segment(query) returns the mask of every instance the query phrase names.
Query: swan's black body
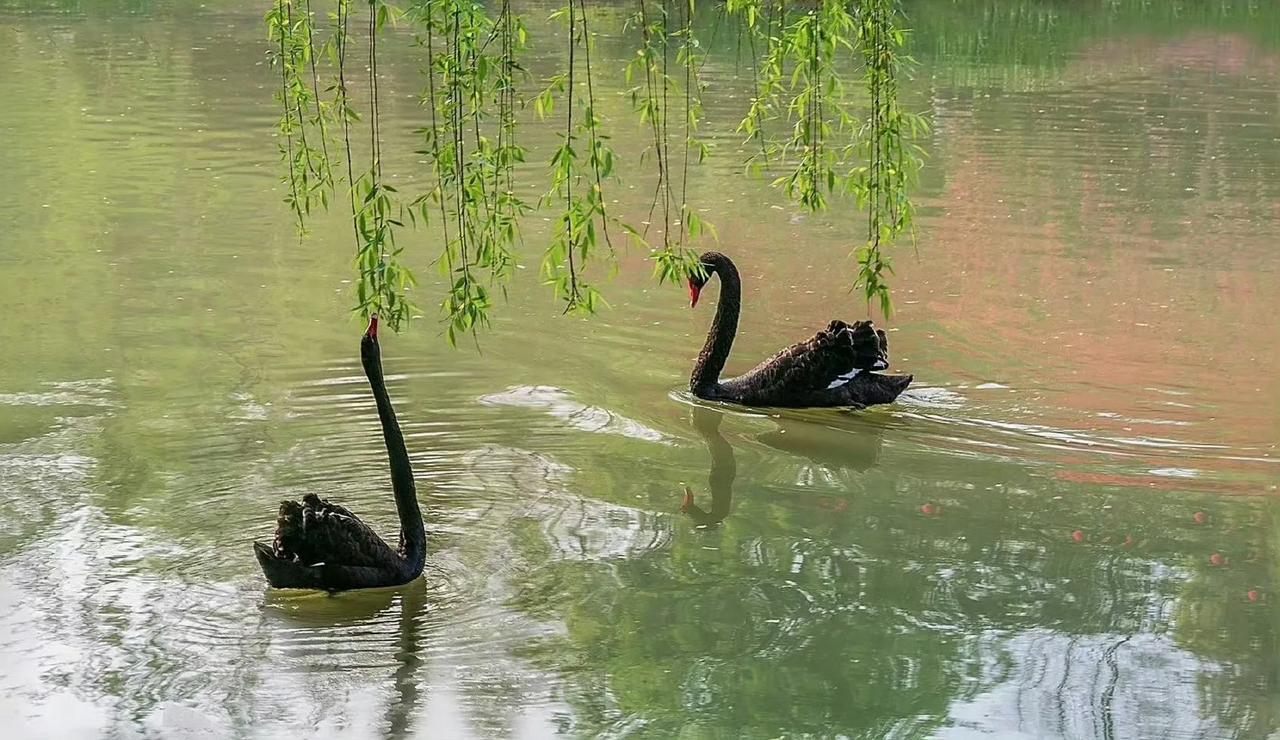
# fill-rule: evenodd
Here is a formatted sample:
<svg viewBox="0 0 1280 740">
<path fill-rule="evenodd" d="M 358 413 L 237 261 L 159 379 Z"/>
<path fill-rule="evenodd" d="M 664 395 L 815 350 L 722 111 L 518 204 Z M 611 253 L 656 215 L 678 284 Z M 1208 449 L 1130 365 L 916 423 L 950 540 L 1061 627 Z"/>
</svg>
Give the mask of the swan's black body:
<svg viewBox="0 0 1280 740">
<path fill-rule="evenodd" d="M 741 376 L 722 381 L 720 377 L 735 338 L 741 306 L 741 280 L 734 264 L 725 254 L 707 252 L 699 257 L 708 276 L 718 274 L 721 282 L 721 294 L 715 317 L 704 346 L 695 364 L 690 383 L 690 391 L 699 398 L 757 406 L 798 407 L 862 407 L 893 402 L 911 382 L 912 376 L 885 376 L 871 371 L 887 368 L 887 338 L 870 321 L 849 323 L 835 320 L 809 340 L 788 347 Z M 689 278 L 691 299 L 694 306 L 706 280 L 695 276 Z"/>
<path fill-rule="evenodd" d="M 404 441 L 383 379 L 375 316 L 362 340 L 361 349 L 362 363 L 374 395 L 390 464 L 392 485 L 401 526 L 398 548 L 391 547 L 376 532 L 347 509 L 308 493 L 301 502 L 283 501 L 280 506 L 275 537 L 271 545 L 255 541 L 255 554 L 270 585 L 276 588 L 318 589 L 331 591 L 401 585 L 419 577 L 425 565 L 426 533 L 417 498 L 413 474 Z"/>
<path fill-rule="evenodd" d="M 711 455 L 711 464 L 708 483 L 712 498 L 711 511 L 704 510 L 695 503 L 693 491 L 686 487 L 681 510 L 700 526 L 712 526 L 723 521 L 730 514 L 733 496 L 733 487 L 736 476 L 736 462 L 733 448 L 720 432 L 720 424 L 724 414 L 700 407 L 694 410 L 694 426 L 703 438 Z"/>
</svg>

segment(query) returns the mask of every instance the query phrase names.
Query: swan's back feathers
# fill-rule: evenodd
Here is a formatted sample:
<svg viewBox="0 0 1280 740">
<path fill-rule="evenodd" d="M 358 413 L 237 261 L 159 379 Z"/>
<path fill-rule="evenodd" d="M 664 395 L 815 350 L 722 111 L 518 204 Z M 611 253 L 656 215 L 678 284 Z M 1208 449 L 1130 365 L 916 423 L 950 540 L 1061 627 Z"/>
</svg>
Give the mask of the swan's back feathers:
<svg viewBox="0 0 1280 740">
<path fill-rule="evenodd" d="M 255 554 L 270 584 L 277 588 L 340 590 L 402 584 L 416 578 L 421 569 L 406 568 L 406 561 L 370 528 L 344 507 L 326 501 L 313 494 L 307 494 L 302 501 L 283 501 L 280 507 L 275 536 L 272 545 L 254 542 Z"/>
<path fill-rule="evenodd" d="M 345 508 L 322 499 L 314 494 L 307 494 L 302 502 L 286 501 L 281 503 L 272 550 L 276 557 L 306 565 L 322 563 L 345 566 L 394 567 L 396 563 L 396 552 L 370 527 Z"/>
<path fill-rule="evenodd" d="M 862 371 L 887 368 L 887 340 L 882 331 L 877 331 L 871 321 L 860 321 L 851 325 L 835 319 L 825 329 L 821 330 L 808 340 L 787 347 L 742 376 L 726 383 L 762 393 L 772 394 L 787 389 L 797 392 L 806 392 L 836 387 L 850 380 Z"/>
</svg>

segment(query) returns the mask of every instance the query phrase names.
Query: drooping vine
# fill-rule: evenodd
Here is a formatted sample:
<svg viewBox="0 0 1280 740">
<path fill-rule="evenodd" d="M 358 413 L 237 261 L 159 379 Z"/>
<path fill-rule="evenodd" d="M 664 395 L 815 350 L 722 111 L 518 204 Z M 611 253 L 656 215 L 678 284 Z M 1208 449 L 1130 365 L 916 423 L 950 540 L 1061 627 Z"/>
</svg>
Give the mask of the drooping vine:
<svg viewBox="0 0 1280 740">
<path fill-rule="evenodd" d="M 861 288 L 868 303 L 876 303 L 886 316 L 893 309 L 885 276 L 892 273 L 891 261 L 882 249 L 911 227 L 913 212 L 909 190 L 916 182 L 924 151 L 911 140 L 927 131 L 925 119 L 902 109 L 898 102 L 897 78 L 914 60 L 900 52 L 906 37 L 899 0 L 820 0 L 816 5 L 789 12 L 783 0 L 726 0 L 729 12 L 738 17 L 751 37 L 764 37 L 765 51 L 754 74 L 758 90 L 738 128 L 761 149 L 748 164 L 781 163 L 789 168 L 772 182 L 791 199 L 812 212 L 826 208 L 832 196 L 851 193 L 868 217 L 868 240 L 854 251 L 859 267 L 853 286 Z M 849 68 L 861 68 L 866 112 L 859 116 L 844 82 Z M 771 129 L 771 122 L 782 117 L 790 125 L 778 134 Z"/>
<path fill-rule="evenodd" d="M 702 53 L 693 30 L 694 0 L 638 0 L 638 8 L 627 23 L 641 32 L 641 46 L 625 70 L 633 107 L 650 132 L 653 143 L 645 152 L 655 160 L 657 176 L 644 234 L 637 234 L 642 240 L 658 214 L 662 217 L 661 242 L 651 250 L 655 276 L 662 282 L 679 282 L 692 270 L 700 270 L 695 253 L 686 243 L 685 236 L 696 237 L 709 227 L 688 204 L 688 166 L 690 150 L 696 147 L 700 162 L 709 150 L 693 138 L 701 113 L 698 73 Z M 672 155 L 670 125 L 671 100 L 674 96 L 683 105 L 685 134 L 678 173 Z M 671 74 L 674 44 L 674 64 L 680 68 L 682 81 Z M 679 12 L 672 14 L 672 3 L 678 4 Z"/>
<path fill-rule="evenodd" d="M 357 253 L 359 252 L 361 240 L 356 218 L 359 208 L 356 198 L 355 188 L 354 165 L 351 142 L 351 124 L 359 120 L 358 114 L 350 104 L 345 73 L 349 26 L 352 0 L 337 0 L 336 11 L 331 17 L 332 27 L 328 48 L 330 58 L 335 68 L 332 109 L 341 122 L 342 139 L 345 155 L 347 191 L 350 210 L 350 217 Z"/>
<path fill-rule="evenodd" d="M 314 26 L 315 17 L 311 7 L 311 0 L 302 0 L 302 12 L 304 25 L 305 41 L 304 49 L 307 63 L 310 70 L 311 86 L 308 92 L 314 107 L 314 115 L 310 121 L 317 130 L 321 148 L 320 157 L 315 168 L 320 183 L 319 194 L 322 204 L 327 209 L 329 204 L 328 198 L 334 187 L 332 171 L 332 162 L 328 148 L 330 136 L 327 126 L 333 114 L 325 102 L 321 90 L 317 68 L 317 58 L 321 53 L 321 48 L 316 42 Z"/>
<path fill-rule="evenodd" d="M 603 192 L 603 181 L 614 173 L 614 154 L 602 129 L 602 121 L 597 112 L 590 53 L 591 39 L 585 2 L 570 0 L 568 4 L 551 15 L 553 19 L 564 19 L 567 31 L 567 70 L 562 74 L 553 76 L 535 100 L 535 109 L 545 119 L 553 114 L 558 96 L 564 95 L 564 125 L 560 144 L 553 153 L 550 163 L 551 186 L 543 201 L 560 204 L 560 213 L 542 261 L 542 276 L 565 306 L 565 312 L 594 313 L 603 302 L 603 297 L 583 273 L 587 265 L 599 252 L 603 241 L 612 258 L 614 250 L 609 230 L 612 219 L 608 212 Z M 579 153 L 580 143 L 586 146 L 586 168 Z M 585 81 L 585 101 L 578 91 L 579 81 Z"/>
<path fill-rule="evenodd" d="M 317 205 L 327 209 L 336 186 L 329 147 L 334 117 L 339 121 L 346 167 L 346 180 L 352 227 L 356 245 L 355 264 L 358 272 L 356 312 L 365 317 L 376 312 L 397 331 L 413 310 L 406 294 L 415 282 L 412 273 L 400 262 L 400 248 L 396 245 L 394 227 L 400 225 L 395 189 L 383 183 L 378 90 L 378 37 L 392 17 L 394 8 L 381 0 L 369 0 L 368 41 L 370 161 L 357 179 L 351 143 L 351 124 L 360 120 L 349 96 L 346 74 L 352 0 L 338 0 L 330 15 L 330 35 L 324 43 L 318 43 L 310 0 L 277 0 L 265 18 L 273 44 L 271 58 L 281 75 L 279 128 L 288 189 L 285 199 L 293 211 L 300 233 L 306 230 L 306 221 Z M 320 86 L 319 60 L 326 55 L 336 71 L 328 102 Z"/>
<path fill-rule="evenodd" d="M 585 0 L 578 0 L 578 5 L 581 16 L 581 33 L 587 94 L 588 98 L 584 112 L 585 118 L 585 128 L 588 138 L 589 162 L 594 181 L 594 189 L 592 193 L 593 207 L 599 218 L 603 235 L 611 256 L 615 257 L 616 253 L 609 230 L 609 223 L 614 220 L 608 213 L 603 193 L 603 180 L 613 175 L 614 167 L 614 154 L 612 148 L 607 145 L 608 136 L 602 130 L 601 120 L 596 116 L 596 98 L 591 60 L 592 39 L 588 24 Z"/>
<path fill-rule="evenodd" d="M 693 24 L 696 11 L 696 0 L 677 0 L 680 10 L 680 28 L 674 35 L 679 38 L 680 44 L 677 50 L 676 61 L 683 75 L 683 82 L 680 89 L 683 97 L 684 121 L 684 131 L 681 176 L 678 245 L 685 249 L 685 237 L 698 238 L 706 229 L 714 233 L 714 226 L 705 221 L 689 206 L 688 193 L 689 170 L 691 153 L 696 153 L 698 163 L 704 162 L 709 154 L 709 146 L 695 137 L 702 115 L 700 71 L 705 59 L 705 53 L 695 33 Z"/>
<path fill-rule="evenodd" d="M 841 48 L 849 49 L 854 29 L 854 19 L 843 0 L 824 0 L 792 18 L 786 15 L 786 7 L 780 4 L 775 13 L 764 15 L 767 21 L 777 16 L 777 31 L 767 37 L 766 52 L 757 74 L 758 92 L 739 127 L 761 150 L 753 159 L 793 162 L 791 170 L 773 181 L 791 198 L 812 212 L 826 208 L 830 194 L 847 190 L 847 176 L 841 169 L 843 143 L 831 140 L 840 132 L 851 133 L 854 121 L 846 106 L 844 81 L 839 64 Z M 734 9 L 745 16 L 748 30 L 758 33 L 761 14 L 755 0 L 734 0 L 745 4 Z M 791 124 L 784 135 L 769 136 L 768 121 L 781 115 Z"/>
<path fill-rule="evenodd" d="M 781 80 L 782 58 L 778 51 L 781 35 L 774 30 L 775 15 L 779 20 L 779 28 L 785 15 L 785 4 L 777 0 L 727 0 L 725 6 L 726 13 L 739 19 L 739 35 L 746 34 L 751 58 L 753 89 L 754 93 L 747 111 L 737 129 L 746 135 L 748 143 L 755 142 L 760 152 L 748 159 L 749 169 L 761 169 L 769 160 L 769 147 L 766 132 L 767 122 L 775 117 L 776 89 Z M 763 60 L 757 49 L 757 40 L 762 41 L 764 46 Z M 762 29 L 759 23 L 763 18 L 764 24 Z"/>
<path fill-rule="evenodd" d="M 322 99 L 316 67 L 317 49 L 309 0 L 301 0 L 301 5 L 295 9 L 295 0 L 276 0 L 266 17 L 270 42 L 269 60 L 280 72 L 280 86 L 277 97 L 282 107 L 277 127 L 282 142 L 279 148 L 286 172 L 281 181 L 287 185 L 285 200 L 293 212 L 299 233 L 305 232 L 307 219 L 316 203 L 327 207 L 333 183 L 328 152 L 327 109 Z"/>
<path fill-rule="evenodd" d="M 892 302 L 885 274 L 892 274 L 892 263 L 882 248 L 913 228 L 914 206 L 909 196 L 923 163 L 924 151 L 914 140 L 928 130 L 928 123 L 919 115 L 903 110 L 898 101 L 898 76 L 901 69 L 915 63 L 912 58 L 901 53 L 907 34 L 901 26 L 898 0 L 863 0 L 857 28 L 857 38 L 865 66 L 864 79 L 870 99 L 869 108 L 857 138 L 856 150 L 864 161 L 852 170 L 850 182 L 859 204 L 867 211 L 867 242 L 855 251 L 860 270 L 854 286 L 861 287 L 868 303 L 877 302 L 884 316 L 892 313 Z"/>
<path fill-rule="evenodd" d="M 335 186 L 329 140 L 337 133 L 345 160 L 358 274 L 356 311 L 381 314 L 396 328 L 414 311 L 407 295 L 415 283 L 396 236 L 406 217 L 441 236 L 437 265 L 448 281 L 440 310 L 450 343 L 487 325 L 494 299 L 514 276 L 522 219 L 533 208 L 520 197 L 517 170 L 527 153 L 517 140 L 526 28 L 508 0 L 407 0 L 416 41 L 424 51 L 421 136 L 427 183 L 412 201 L 403 202 L 384 177 L 380 109 L 379 38 L 399 12 L 386 0 L 368 0 L 367 112 L 358 114 L 347 83 L 351 0 L 336 0 L 327 40 L 319 45 L 310 0 L 274 0 L 267 18 L 272 60 L 280 72 L 280 145 L 287 201 L 301 230 L 315 207 L 327 207 Z M 748 164 L 775 170 L 775 186 L 808 210 L 823 210 L 837 196 L 851 194 L 867 216 L 867 240 L 857 250 L 857 287 L 886 314 L 892 309 L 886 277 L 893 269 L 884 248 L 912 226 L 911 193 L 924 153 L 912 140 L 927 129 L 924 120 L 898 106 L 898 80 L 909 65 L 899 0 L 824 0 L 788 6 L 785 0 L 719 0 L 713 42 L 724 18 L 737 19 L 739 40 L 746 35 L 756 91 L 738 127 L 759 151 Z M 711 153 L 696 136 L 703 117 L 700 72 L 709 52 L 695 32 L 696 0 L 638 0 L 624 28 L 637 36 L 638 50 L 626 69 L 632 103 L 651 141 L 641 158 L 655 163 L 654 191 L 643 233 L 621 222 L 607 207 L 603 185 L 617 170 L 595 91 L 587 0 L 571 0 L 552 16 L 568 30 L 564 66 L 532 100 L 539 116 L 551 120 L 562 101 L 560 142 L 551 155 L 544 206 L 559 209 L 539 270 L 567 311 L 593 312 L 604 300 L 586 275 L 603 248 L 614 255 L 610 226 L 621 227 L 649 250 L 659 281 L 678 280 L 698 267 L 693 243 L 714 230 L 691 204 L 690 169 Z M 368 162 L 356 162 L 351 139 L 361 121 L 368 125 Z M 319 50 L 326 50 L 335 80 L 322 95 Z M 660 222 L 661 240 L 650 246 L 646 233 Z M 860 71 L 862 86 L 845 84 Z"/>
<path fill-rule="evenodd" d="M 376 313 L 397 332 L 415 309 L 406 292 L 416 283 L 414 275 L 401 261 L 402 249 L 396 242 L 395 228 L 403 226 L 402 208 L 395 188 L 385 183 L 383 173 L 380 121 L 380 85 L 378 61 L 378 39 L 392 17 L 392 7 L 381 0 L 370 0 L 367 26 L 368 40 L 367 85 L 369 102 L 368 123 L 370 142 L 370 164 L 354 185 L 356 208 L 354 220 L 358 241 L 356 260 L 359 275 L 356 311 L 365 317 Z"/>
<path fill-rule="evenodd" d="M 438 213 L 443 246 L 437 263 L 450 284 L 441 306 L 447 340 L 454 345 L 460 337 L 487 325 L 494 287 L 504 290 L 515 269 L 515 249 L 520 241 L 520 218 L 531 209 L 516 191 L 515 170 L 526 154 L 517 137 L 518 78 L 523 72 L 518 58 L 527 41 L 527 31 L 508 0 L 504 0 L 493 17 L 484 4 L 471 0 L 419 0 L 409 11 L 418 29 L 417 43 L 427 51 L 427 61 L 423 71 L 428 81 L 422 97 L 428 120 L 418 131 L 425 145 L 419 152 L 430 160 L 432 179 L 431 187 L 414 201 L 413 216 L 425 222 Z"/>
<path fill-rule="evenodd" d="M 648 124 L 654 144 L 644 153 L 652 155 L 656 163 L 657 178 L 645 230 L 646 235 L 652 223 L 657 206 L 661 201 L 663 220 L 661 253 L 670 253 L 672 245 L 669 230 L 671 204 L 666 196 L 669 166 L 668 161 L 669 148 L 665 133 L 661 88 L 667 81 L 663 79 L 658 58 L 665 55 L 666 35 L 665 18 L 651 16 L 646 0 L 639 0 L 639 6 L 632 20 L 642 35 L 642 43 L 635 58 L 631 60 L 626 69 L 626 80 L 633 86 L 629 91 L 633 106 L 643 123 Z M 643 76 L 643 82 L 635 83 L 638 76 Z"/>
</svg>

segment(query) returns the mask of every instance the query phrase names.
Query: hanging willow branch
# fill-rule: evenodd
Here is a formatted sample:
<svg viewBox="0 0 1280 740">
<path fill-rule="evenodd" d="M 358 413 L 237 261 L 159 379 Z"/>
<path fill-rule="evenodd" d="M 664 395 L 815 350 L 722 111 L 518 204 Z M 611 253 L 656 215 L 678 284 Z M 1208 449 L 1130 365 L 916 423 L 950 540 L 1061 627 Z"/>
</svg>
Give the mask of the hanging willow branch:
<svg viewBox="0 0 1280 740">
<path fill-rule="evenodd" d="M 870 97 L 870 106 L 858 136 L 856 148 L 866 163 L 853 169 L 850 175 L 850 187 L 867 213 L 868 241 L 855 252 L 860 269 L 854 287 L 861 287 L 868 303 L 877 302 L 886 318 L 892 311 L 892 303 L 885 273 L 892 274 L 892 264 L 881 248 L 892 242 L 905 231 L 913 233 L 914 208 L 908 190 L 916 183 L 925 152 L 911 140 L 927 132 L 928 124 L 921 116 L 903 111 L 898 102 L 898 77 L 900 69 L 914 64 L 913 58 L 901 54 L 907 32 L 901 28 L 898 0 L 863 0 L 857 31 L 858 46 L 865 64 L 864 80 Z"/>
<path fill-rule="evenodd" d="M 311 78 L 310 96 L 314 105 L 314 115 L 310 121 L 318 131 L 321 149 L 316 171 L 321 183 L 320 194 L 323 206 L 328 209 L 328 194 L 333 190 L 333 178 L 331 168 L 331 161 L 328 147 L 329 139 L 328 123 L 332 115 L 324 101 L 320 86 L 316 58 L 321 54 L 315 40 L 314 25 L 315 20 L 310 0 L 302 0 L 302 5 L 305 41 L 304 46 L 306 61 L 309 66 Z"/>
<path fill-rule="evenodd" d="M 378 68 L 378 38 L 392 17 L 392 7 L 380 0 L 370 0 L 367 26 L 370 158 L 369 166 L 354 186 L 357 206 L 354 219 L 359 243 L 355 262 L 359 272 L 356 311 L 365 317 L 376 313 L 397 332 L 412 314 L 414 307 L 407 297 L 407 291 L 417 283 L 414 275 L 401 261 L 402 248 L 397 245 L 394 228 L 403 226 L 397 190 L 384 182 L 382 162 L 380 119 L 380 84 Z"/>
<path fill-rule="evenodd" d="M 633 108 L 650 131 L 652 143 L 643 156 L 654 157 L 657 176 L 644 234 L 631 233 L 642 241 L 659 212 L 662 218 L 661 244 L 651 249 L 655 276 L 662 282 L 680 282 L 692 271 L 700 270 L 696 252 L 686 245 L 685 236 L 696 237 L 713 227 L 701 220 L 688 204 L 688 169 L 690 150 L 697 149 L 699 162 L 705 159 L 708 149 L 693 137 L 701 114 L 698 75 L 702 53 L 693 30 L 694 0 L 638 0 L 638 8 L 628 21 L 628 26 L 639 28 L 642 44 L 625 69 Z M 683 103 L 685 132 L 677 192 L 677 174 L 670 146 L 670 101 L 673 96 Z M 675 64 L 680 67 L 684 83 L 671 74 L 673 38 L 679 42 L 675 51 Z M 678 14 L 672 14 L 672 2 L 677 4 Z M 674 15 L 677 23 L 673 29 L 671 21 Z"/>
<path fill-rule="evenodd" d="M 351 124 L 360 119 L 348 96 L 346 69 L 351 0 L 339 0 L 332 15 L 329 41 L 318 47 L 310 0 L 278 0 L 265 18 L 273 44 L 272 62 L 281 70 L 281 153 L 286 162 L 287 202 L 293 211 L 300 231 L 305 231 L 306 221 L 316 204 L 327 209 L 335 185 L 329 151 L 330 124 L 334 116 L 340 119 L 358 274 L 356 311 L 365 317 L 376 312 L 394 329 L 399 329 L 413 310 L 405 295 L 415 282 L 412 273 L 401 264 L 393 228 L 400 225 L 394 188 L 383 184 L 379 120 L 378 37 L 393 15 L 392 7 L 380 0 L 369 0 L 368 39 L 370 163 L 357 180 L 351 144 Z M 326 103 L 322 94 L 317 59 L 324 50 L 336 70 L 332 102 Z"/>
<path fill-rule="evenodd" d="M 473 0 L 417 0 L 408 11 L 418 29 L 417 44 L 427 51 L 427 85 L 422 97 L 430 122 L 418 130 L 426 146 L 417 152 L 428 157 L 433 178 L 432 186 L 415 200 L 411 212 L 415 218 L 427 223 L 436 209 L 444 245 L 437 262 L 450 284 L 441 308 L 449 343 L 486 325 L 492 304 L 491 288 L 504 289 L 515 268 L 515 248 L 520 239 L 520 218 L 531 209 L 516 192 L 515 169 L 527 154 L 516 138 L 517 78 L 524 72 L 518 60 L 527 43 L 527 32 L 521 19 L 513 13 L 509 0 L 503 0 L 495 17 L 491 17 L 486 6 Z"/>
<path fill-rule="evenodd" d="M 327 41 L 318 47 L 310 0 L 275 0 L 266 16 L 273 64 L 279 71 L 280 131 L 286 199 L 302 231 L 316 204 L 326 208 L 334 186 L 329 141 L 335 131 L 341 136 L 359 275 L 356 310 L 362 314 L 378 312 L 396 329 L 414 312 L 407 296 L 414 284 L 396 237 L 406 211 L 415 224 L 437 228 L 443 242 L 436 262 L 449 283 L 440 309 L 450 343 L 488 324 L 494 289 L 503 291 L 514 272 L 522 217 L 532 209 L 519 196 L 515 172 L 527 154 L 518 141 L 517 109 L 524 104 L 517 91 L 528 35 L 510 0 L 496 0 L 493 11 L 480 0 L 408 0 L 417 43 L 425 50 L 422 141 L 430 176 L 426 189 L 405 206 L 384 178 L 380 110 L 379 37 L 398 12 L 385 0 L 367 0 L 369 160 L 356 164 L 352 129 L 362 120 L 350 98 L 346 73 L 352 0 L 336 0 Z M 903 54 L 900 0 L 820 0 L 789 8 L 784 0 L 721 0 L 717 21 L 735 17 L 748 38 L 756 91 L 739 129 L 761 149 L 751 165 L 788 168 L 774 182 L 793 200 L 811 210 L 826 208 L 834 195 L 853 194 L 868 216 L 867 242 L 857 250 L 857 286 L 887 314 L 892 308 L 885 276 L 893 271 L 883 248 L 911 227 L 913 212 L 910 196 L 924 154 L 911 140 L 928 129 L 923 120 L 898 107 L 898 80 L 913 60 Z M 610 226 L 620 227 L 650 249 L 659 281 L 679 280 L 699 265 L 690 243 L 713 229 L 690 204 L 690 171 L 710 150 L 695 137 L 702 117 L 700 72 L 708 53 L 695 34 L 696 0 L 639 0 L 624 28 L 638 32 L 639 48 L 626 69 L 632 102 L 653 141 L 642 157 L 653 157 L 657 174 L 644 235 L 621 222 L 607 209 L 603 183 L 615 175 L 614 156 L 597 109 L 587 0 L 569 0 L 552 17 L 563 21 L 567 31 L 566 68 L 552 76 L 533 104 L 540 117 L 551 118 L 558 100 L 565 104 L 560 143 L 552 156 L 544 205 L 555 203 L 560 211 L 539 272 L 568 311 L 593 312 L 604 300 L 585 276 L 602 245 L 614 256 Z M 849 69 L 861 67 L 867 103 L 850 102 L 845 82 Z M 335 78 L 324 98 L 317 49 L 326 50 Z M 661 217 L 661 242 L 650 248 L 644 236 Z"/>
<path fill-rule="evenodd" d="M 760 81 L 756 97 L 738 129 L 759 143 L 761 151 L 749 163 L 777 160 L 793 164 L 790 172 L 774 179 L 774 185 L 782 188 L 787 196 L 813 212 L 827 208 L 829 195 L 847 190 L 849 181 L 840 167 L 844 150 L 840 141 L 830 142 L 836 134 L 852 132 L 854 121 L 845 104 L 845 84 L 839 65 L 841 49 L 850 49 L 855 22 L 842 0 L 823 0 L 816 6 L 790 19 L 782 5 L 765 19 L 777 15 L 778 31 L 767 37 L 766 55 L 757 76 Z M 749 32 L 759 33 L 760 8 L 752 4 L 733 8 L 745 14 Z M 785 136 L 770 137 L 767 122 L 782 115 L 792 125 Z"/>
<path fill-rule="evenodd" d="M 351 123 L 359 120 L 358 114 L 349 102 L 345 73 L 351 0 L 337 0 L 336 12 L 331 15 L 331 33 L 329 42 L 326 47 L 331 61 L 335 68 L 335 79 L 331 89 L 334 94 L 331 109 L 341 122 L 342 137 L 345 153 L 348 199 L 350 207 L 350 217 L 357 253 L 359 252 L 361 240 L 356 218 L 359 209 L 356 201 L 354 167 L 351 144 Z"/>
<path fill-rule="evenodd" d="M 684 133 L 680 193 L 680 227 L 678 245 L 687 252 L 685 245 L 686 234 L 693 239 L 700 237 L 704 231 L 709 231 L 717 238 L 713 224 L 703 220 L 689 205 L 688 194 L 689 167 L 691 153 L 696 153 L 697 163 L 703 163 L 709 154 L 708 146 L 694 137 L 702 116 L 700 70 L 704 62 L 705 52 L 694 32 L 693 22 L 696 11 L 695 0 L 678 0 L 681 11 L 681 27 L 676 34 L 681 41 L 676 57 L 683 74 L 682 92 L 684 113 Z"/>
<path fill-rule="evenodd" d="M 584 111 L 588 124 L 586 128 L 589 148 L 589 162 L 594 180 L 594 188 L 592 195 L 594 207 L 598 214 L 603 235 L 611 257 L 617 256 L 609 230 L 609 224 L 612 219 L 607 212 L 607 208 L 603 195 L 603 180 L 613 175 L 614 165 L 614 155 L 612 149 L 606 145 L 607 137 L 602 131 L 600 119 L 596 117 L 596 99 L 591 62 L 591 51 L 592 41 L 588 23 L 585 0 L 579 0 L 579 10 L 581 14 L 581 31 L 583 42 L 583 53 L 588 101 Z"/>
<path fill-rule="evenodd" d="M 269 52 L 269 60 L 280 72 L 280 88 L 277 97 L 282 107 L 277 130 L 283 141 L 279 149 L 287 172 L 282 180 L 288 187 L 285 200 L 293 212 L 299 232 L 305 233 L 307 219 L 317 203 L 326 208 L 333 184 L 327 145 L 328 134 L 326 123 L 329 114 L 322 100 L 315 63 L 317 52 L 309 0 L 303 0 L 296 13 L 294 0 L 277 0 L 265 17 L 272 46 Z"/>
<path fill-rule="evenodd" d="M 900 53 L 907 32 L 901 27 L 900 0 L 821 0 L 814 6 L 789 12 L 783 0 L 726 0 L 728 12 L 738 17 L 749 35 L 763 37 L 766 48 L 755 77 L 758 81 L 757 93 L 738 129 L 761 148 L 747 163 L 754 168 L 768 162 L 781 163 L 790 169 L 772 181 L 793 200 L 812 212 L 827 208 L 832 195 L 852 194 L 868 217 L 868 239 L 856 252 L 859 269 L 854 286 L 862 289 L 868 304 L 877 303 L 886 316 L 893 310 L 885 275 L 892 273 L 891 261 L 881 248 L 911 229 L 913 211 L 909 194 L 923 161 L 923 150 L 911 141 L 929 129 L 923 118 L 902 110 L 898 103 L 898 76 L 915 61 Z M 868 100 L 865 118 L 855 114 L 847 100 L 844 70 L 851 65 L 841 57 L 845 51 L 853 52 L 851 61 L 863 69 L 862 81 Z M 783 118 L 792 125 L 781 135 L 773 135 L 770 122 Z"/>
<path fill-rule="evenodd" d="M 643 75 L 644 81 L 629 90 L 633 107 L 639 115 L 642 122 L 648 124 L 654 142 L 647 154 L 651 152 L 655 159 L 657 174 L 653 199 L 646 222 L 645 235 L 651 225 L 658 205 L 661 200 L 663 221 L 661 253 L 670 253 L 672 249 L 669 226 L 671 221 L 668 193 L 669 148 L 665 133 L 664 108 L 661 103 L 664 95 L 660 92 L 668 81 L 663 78 L 658 61 L 660 53 L 665 58 L 666 34 L 665 15 L 652 19 L 646 0 L 639 0 L 639 8 L 631 21 L 641 30 L 642 44 L 635 57 L 626 67 L 626 79 L 630 85 L 636 76 Z"/>
<path fill-rule="evenodd" d="M 551 19 L 564 19 L 567 30 L 567 71 L 551 78 L 546 87 L 535 99 L 535 109 L 540 117 L 547 118 L 554 112 L 557 98 L 564 96 L 565 114 L 562 141 L 550 160 L 551 187 L 542 202 L 561 204 L 561 211 L 542 262 L 542 276 L 565 306 L 565 312 L 594 313 L 604 302 L 599 292 L 584 276 L 584 269 L 600 250 L 602 238 L 611 258 L 615 254 L 608 227 L 614 220 L 608 213 L 603 191 L 603 181 L 614 174 L 614 153 L 608 145 L 597 110 L 590 56 L 591 40 L 585 2 L 570 3 L 553 13 Z M 579 96 L 576 83 L 585 78 L 586 99 Z M 586 144 L 586 168 L 582 166 L 578 143 Z M 579 71 L 579 56 L 583 66 Z"/>
</svg>

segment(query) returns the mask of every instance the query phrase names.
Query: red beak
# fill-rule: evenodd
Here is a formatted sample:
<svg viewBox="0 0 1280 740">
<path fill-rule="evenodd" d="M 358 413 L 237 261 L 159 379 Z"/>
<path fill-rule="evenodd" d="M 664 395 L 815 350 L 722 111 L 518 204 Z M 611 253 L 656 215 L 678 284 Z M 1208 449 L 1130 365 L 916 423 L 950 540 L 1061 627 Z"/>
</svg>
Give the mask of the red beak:
<svg viewBox="0 0 1280 740">
<path fill-rule="evenodd" d="M 375 340 L 377 339 L 378 319 L 377 314 L 370 316 L 370 322 L 365 336 Z"/>
<path fill-rule="evenodd" d="M 694 283 L 692 279 L 688 279 L 688 284 L 691 303 L 691 308 L 696 307 L 700 294 L 701 288 Z"/>
</svg>

